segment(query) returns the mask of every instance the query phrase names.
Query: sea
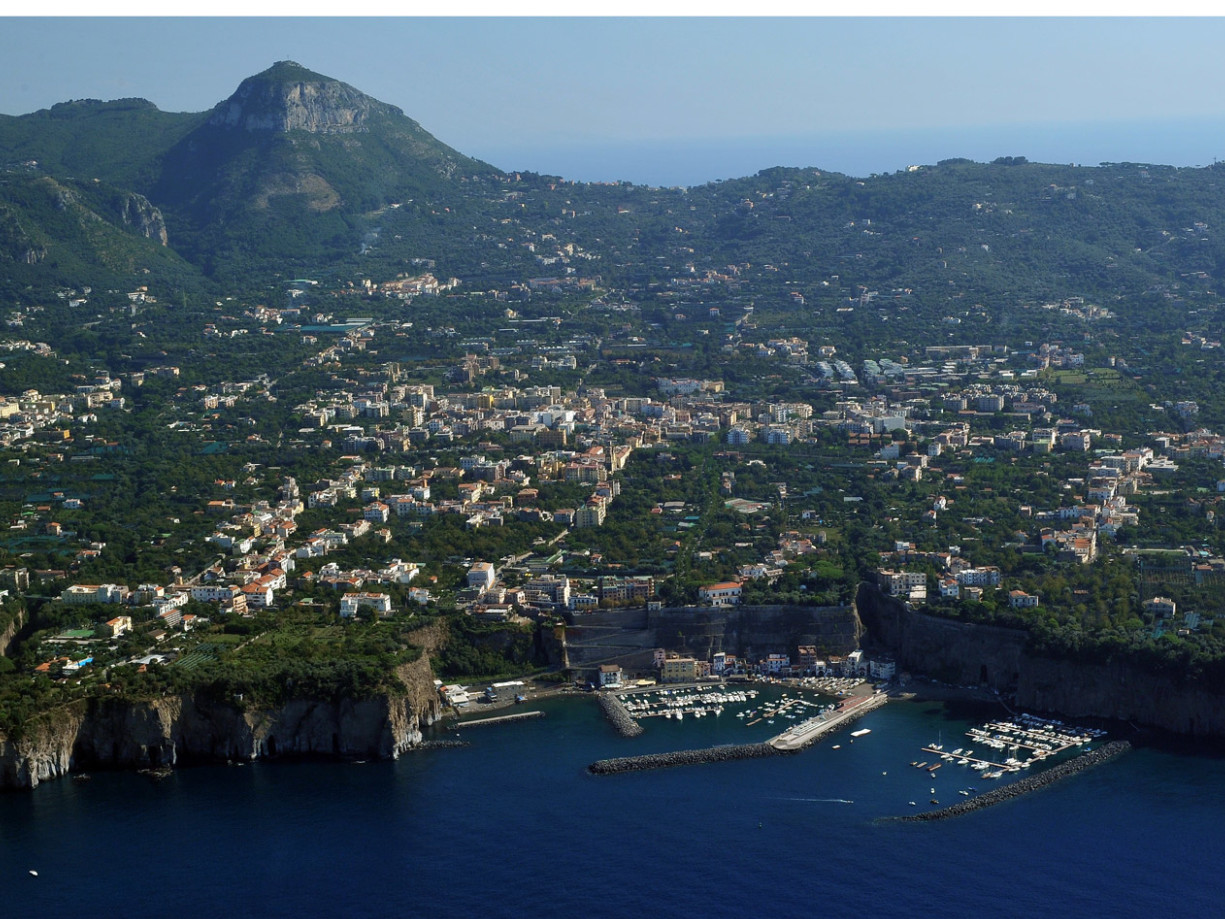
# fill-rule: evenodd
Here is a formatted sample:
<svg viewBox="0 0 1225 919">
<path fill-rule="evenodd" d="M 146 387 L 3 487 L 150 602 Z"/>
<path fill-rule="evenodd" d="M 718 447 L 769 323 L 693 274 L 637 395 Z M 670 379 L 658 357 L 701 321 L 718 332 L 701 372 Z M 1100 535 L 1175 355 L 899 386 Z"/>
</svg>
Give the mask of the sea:
<svg viewBox="0 0 1225 919">
<path fill-rule="evenodd" d="M 659 140 L 532 143 L 529 139 L 476 142 L 469 153 L 506 170 L 526 170 L 586 182 L 624 181 L 642 185 L 691 187 L 755 174 L 773 166 L 812 168 L 864 178 L 960 157 L 986 163 L 1002 156 L 1024 156 L 1031 162 L 1096 166 L 1103 162 L 1125 162 L 1192 167 L 1214 165 L 1225 153 L 1225 122 L 1215 118 L 1027 124 L 870 131 L 836 131 L 778 136 Z"/>
<path fill-rule="evenodd" d="M 586 766 L 601 758 L 759 740 L 786 727 L 736 717 L 734 708 L 699 719 L 645 719 L 643 735 L 628 739 L 617 735 L 588 695 L 531 702 L 545 717 L 460 730 L 439 725 L 432 739 L 464 739 L 467 746 L 413 751 L 393 762 L 220 765 L 180 768 L 160 780 L 132 772 L 94 773 L 89 781 L 59 780 L 0 796 L 0 915 L 116 917 L 508 917 L 830 916 L 1037 917 L 1216 915 L 1225 899 L 1221 830 L 1225 822 L 1225 759 L 1218 752 L 1151 746 L 1004 803 L 944 821 L 902 822 L 891 818 L 961 801 L 996 784 L 949 762 L 934 775 L 914 766 L 924 745 L 964 746 L 966 729 L 998 713 L 934 702 L 893 701 L 799 754 L 595 777 Z"/>
</svg>

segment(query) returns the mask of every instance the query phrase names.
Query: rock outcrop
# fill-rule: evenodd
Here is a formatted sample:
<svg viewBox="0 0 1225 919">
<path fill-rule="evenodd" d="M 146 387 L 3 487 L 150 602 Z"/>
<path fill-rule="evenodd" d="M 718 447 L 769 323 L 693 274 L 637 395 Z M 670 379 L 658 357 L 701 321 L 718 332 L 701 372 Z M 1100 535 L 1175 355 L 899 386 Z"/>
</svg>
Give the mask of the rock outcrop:
<svg viewBox="0 0 1225 919">
<path fill-rule="evenodd" d="M 125 226 L 131 228 L 146 238 L 152 239 L 163 246 L 168 246 L 168 235 L 164 219 L 159 209 L 154 206 L 142 195 L 134 193 L 124 195 L 119 211 L 119 215 Z"/>
<path fill-rule="evenodd" d="M 216 107 L 209 121 L 210 126 L 232 128 L 255 132 L 263 131 L 278 132 L 303 131 L 314 133 L 355 133 L 367 131 L 369 118 L 379 108 L 390 108 L 342 82 L 312 73 L 293 62 L 279 62 L 263 74 L 244 80 L 232 96 Z"/>
<path fill-rule="evenodd" d="M 362 699 L 297 699 L 277 708 L 242 708 L 238 702 L 218 702 L 201 693 L 146 700 L 96 698 L 67 704 L 26 725 L 19 737 L 0 736 L 0 788 L 28 788 L 75 771 L 97 768 L 146 768 L 194 762 L 250 761 L 278 757 L 339 757 L 394 758 L 422 741 L 422 729 L 439 718 L 441 710 L 427 656 L 396 670 L 405 691 Z"/>
<path fill-rule="evenodd" d="M 26 620 L 26 611 L 22 609 L 17 612 L 12 620 L 0 630 L 0 656 L 4 656 L 8 654 L 9 649 L 16 635 L 25 624 Z"/>
</svg>

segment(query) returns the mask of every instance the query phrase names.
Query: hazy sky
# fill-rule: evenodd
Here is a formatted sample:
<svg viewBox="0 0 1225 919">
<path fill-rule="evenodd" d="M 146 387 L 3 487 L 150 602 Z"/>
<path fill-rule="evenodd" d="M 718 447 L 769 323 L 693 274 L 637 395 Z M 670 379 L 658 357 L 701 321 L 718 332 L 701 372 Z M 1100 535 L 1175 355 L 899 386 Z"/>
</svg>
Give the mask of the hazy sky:
<svg viewBox="0 0 1225 919">
<path fill-rule="evenodd" d="M 0 113 L 23 114 L 72 98 L 145 97 L 167 111 L 204 111 L 231 94 L 243 78 L 288 58 L 400 107 L 446 144 L 506 168 L 541 168 L 517 157 L 643 147 L 727 150 L 760 147 L 767 167 L 801 137 L 817 151 L 841 144 L 898 141 L 895 168 L 920 159 L 905 146 L 944 135 L 965 147 L 976 137 L 1062 137 L 1051 159 L 1090 162 L 1089 141 L 1148 149 L 1167 124 L 1224 126 L 1225 19 L 953 18 L 889 18 L 788 19 L 428 18 L 378 19 L 200 18 L 0 19 Z M 1182 165 L 1210 162 L 1225 146 L 1220 131 L 1191 140 Z M 1120 148 L 1098 159 L 1147 159 Z M 1084 155 L 1075 149 L 1078 131 L 1086 137 Z"/>
</svg>

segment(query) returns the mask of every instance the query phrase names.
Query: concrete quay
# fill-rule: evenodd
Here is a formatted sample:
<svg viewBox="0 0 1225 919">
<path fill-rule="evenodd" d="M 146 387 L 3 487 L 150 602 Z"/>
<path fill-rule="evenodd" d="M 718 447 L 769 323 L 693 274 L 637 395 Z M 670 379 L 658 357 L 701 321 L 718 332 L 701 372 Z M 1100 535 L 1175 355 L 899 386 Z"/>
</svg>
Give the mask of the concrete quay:
<svg viewBox="0 0 1225 919">
<path fill-rule="evenodd" d="M 466 721 L 457 721 L 452 726 L 457 729 L 518 721 L 546 716 L 543 711 L 536 710 L 486 718 Z"/>
<path fill-rule="evenodd" d="M 865 714 L 882 706 L 889 700 L 883 692 L 871 695 L 848 699 L 835 711 L 826 716 L 818 716 L 793 727 L 766 742 L 780 752 L 796 752 L 815 743 L 831 732 L 852 722 Z"/>
</svg>

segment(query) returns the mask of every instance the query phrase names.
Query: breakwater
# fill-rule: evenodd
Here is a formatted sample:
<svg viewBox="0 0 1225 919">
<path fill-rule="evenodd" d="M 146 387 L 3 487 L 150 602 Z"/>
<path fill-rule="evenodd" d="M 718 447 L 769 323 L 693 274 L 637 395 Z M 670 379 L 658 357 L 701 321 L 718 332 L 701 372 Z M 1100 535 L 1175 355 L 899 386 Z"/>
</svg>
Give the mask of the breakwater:
<svg viewBox="0 0 1225 919">
<path fill-rule="evenodd" d="M 701 749 L 669 752 L 600 760 L 590 765 L 587 771 L 597 775 L 605 775 L 670 767 L 786 755 L 766 742 L 754 744 L 730 745 Z"/>
<path fill-rule="evenodd" d="M 947 819 L 997 804 L 1050 785 L 1065 778 L 1102 764 L 1118 757 L 1132 748 L 1129 741 L 1113 741 L 1042 772 L 990 791 L 978 796 L 938 810 L 895 818 L 904 821 L 926 821 Z"/>
<path fill-rule="evenodd" d="M 601 693 L 598 698 L 599 705 L 604 715 L 621 737 L 634 737 L 642 734 L 644 729 L 633 719 L 619 699 L 611 693 Z"/>
<path fill-rule="evenodd" d="M 455 728 L 464 728 L 476 726 L 484 726 L 518 721 L 546 716 L 543 711 L 536 710 L 467 721 L 456 721 L 451 726 Z"/>
<path fill-rule="evenodd" d="M 410 752 L 444 749 L 462 748 L 470 746 L 469 742 L 460 740 L 448 739 L 438 739 L 436 740 L 424 740 L 418 744 L 411 748 Z"/>
</svg>

